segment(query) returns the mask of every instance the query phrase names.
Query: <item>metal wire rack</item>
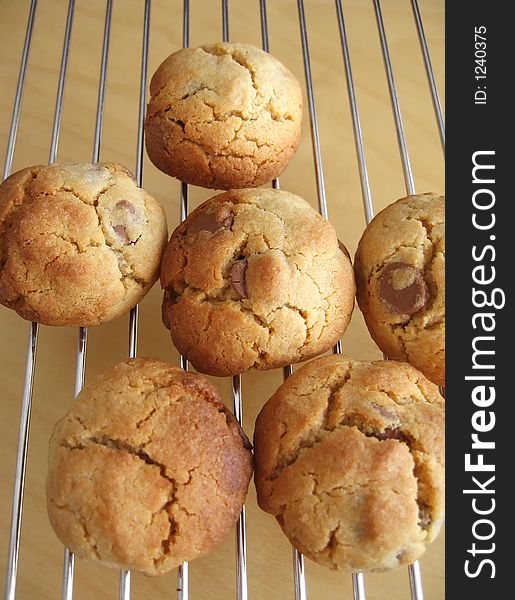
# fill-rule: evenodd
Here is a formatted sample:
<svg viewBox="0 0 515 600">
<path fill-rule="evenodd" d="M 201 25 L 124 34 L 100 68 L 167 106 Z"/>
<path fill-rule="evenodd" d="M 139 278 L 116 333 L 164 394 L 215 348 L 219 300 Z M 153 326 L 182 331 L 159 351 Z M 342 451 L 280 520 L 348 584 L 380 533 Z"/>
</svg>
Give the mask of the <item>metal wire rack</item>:
<svg viewBox="0 0 515 600">
<path fill-rule="evenodd" d="M 32 397 L 39 329 L 38 323 L 30 323 L 29 330 L 13 496 L 5 590 L 5 600 L 15 600 L 16 590 Z M 335 0 L 335 12 L 341 44 L 344 73 L 348 92 L 366 224 L 373 218 L 373 206 L 357 99 L 354 83 L 342 1 Z M 303 0 L 297 0 L 298 18 L 304 67 L 319 210 L 324 219 L 329 217 L 324 179 L 323 165 L 310 56 L 308 34 Z M 371 0 L 375 11 L 378 32 L 383 55 L 406 190 L 407 194 L 415 194 L 415 188 L 401 112 L 382 14 L 380 0 Z M 36 19 L 38 0 L 31 0 L 12 114 L 3 173 L 3 180 L 11 173 L 16 143 L 31 42 Z M 151 0 L 144 0 L 137 138 L 135 166 L 136 179 L 139 186 L 143 186 L 144 126 L 150 24 Z M 56 162 L 75 5 L 75 0 L 69 0 L 57 90 L 48 164 Z M 92 162 L 100 161 L 107 70 L 112 17 L 114 0 L 106 0 L 106 6 L 92 158 Z M 443 150 L 445 142 L 444 121 L 420 11 L 417 0 L 410 0 L 423 58 L 440 138 Z M 245 511 L 244 507 L 236 525 L 236 599 L 248 600 Z M 74 397 L 83 389 L 85 376 L 88 329 L 82 327 L 78 329 Z M 294 594 L 295 600 L 307 600 L 307 592 L 303 555 L 292 547 Z M 75 567 L 73 553 L 64 549 L 61 600 L 72 600 Z M 416 562 L 408 567 L 411 600 L 424 600 L 420 565 Z M 130 311 L 128 342 L 128 355 L 131 359 L 137 355 L 138 306 Z M 234 415 L 242 423 L 242 385 L 240 375 L 232 378 L 232 395 Z M 188 562 L 178 567 L 177 600 L 189 599 Z M 268 52 L 270 47 L 266 0 L 259 0 L 262 48 Z M 221 40 L 230 40 L 229 13 L 229 0 L 221 0 Z M 131 599 L 131 575 L 129 571 L 121 571 L 119 585 L 119 600 Z M 365 586 L 363 573 L 352 574 L 353 596 L 355 600 L 365 600 Z M 183 0 L 183 47 L 189 46 L 190 12 L 190 0 Z M 188 186 L 182 182 L 180 197 L 180 221 L 188 216 Z M 181 356 L 180 364 L 183 369 L 188 369 L 187 360 Z M 284 368 L 284 379 L 293 372 L 289 366 Z M 340 341 L 333 350 L 341 354 L 342 347 Z M 279 188 L 279 179 L 272 181 L 273 188 Z"/>
</svg>

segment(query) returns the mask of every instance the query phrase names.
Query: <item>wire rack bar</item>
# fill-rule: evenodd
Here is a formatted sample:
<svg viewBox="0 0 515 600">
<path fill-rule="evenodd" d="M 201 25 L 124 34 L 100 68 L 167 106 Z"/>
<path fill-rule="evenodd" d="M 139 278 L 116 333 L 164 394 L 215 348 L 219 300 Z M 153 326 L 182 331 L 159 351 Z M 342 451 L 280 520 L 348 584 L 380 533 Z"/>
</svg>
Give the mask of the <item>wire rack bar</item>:
<svg viewBox="0 0 515 600">
<path fill-rule="evenodd" d="M 367 225 L 372 219 L 374 214 L 366 159 L 359 114 L 351 65 L 350 55 L 341 0 L 336 0 L 336 10 L 343 55 L 349 101 L 351 112 L 358 165 L 359 170 L 364 212 Z M 366 596 L 364 585 L 364 578 L 362 573 L 356 573 L 352 575 L 353 593 L 354 598 L 364 600 Z"/>
<path fill-rule="evenodd" d="M 178 600 L 187 600 L 189 596 L 189 562 L 184 562 L 178 567 L 177 584 L 177 596 Z"/>
<path fill-rule="evenodd" d="M 245 507 L 244 505 L 236 525 L 236 594 L 237 600 L 248 600 L 248 594 L 247 560 L 246 543 L 246 518 Z M 232 377 L 232 389 L 233 411 L 236 418 L 239 424 L 243 426 L 242 407 L 242 388 L 241 375 L 236 375 Z M 229 42 L 229 11 L 228 0 L 222 0 L 221 4 L 222 20 L 222 36 L 223 42 Z"/>
<path fill-rule="evenodd" d="M 383 56 L 385 68 L 387 75 L 389 91 L 393 110 L 396 129 L 406 188 L 406 192 L 411 195 L 416 193 L 413 177 L 403 125 L 399 102 L 397 95 L 392 66 L 380 4 L 380 0 L 373 0 Z M 412 600 L 424 600 L 421 571 L 418 561 L 416 561 L 408 566 L 408 571 L 411 596 Z"/>
<path fill-rule="evenodd" d="M 353 595 L 354 599 L 360 599 L 364 600 L 366 596 L 365 597 L 364 579 L 363 574 L 359 572 L 352 574 Z"/>
<path fill-rule="evenodd" d="M 259 0 L 260 8 L 260 16 L 261 30 L 262 48 L 265 52 L 269 53 L 269 39 L 268 24 L 267 13 L 266 0 Z"/>
<path fill-rule="evenodd" d="M 144 140 L 144 128 L 146 105 L 146 93 L 148 73 L 148 57 L 150 34 L 150 26 L 151 0 L 145 0 L 143 27 L 143 35 L 141 59 L 140 85 L 139 96 L 138 123 L 136 157 L 136 180 L 139 187 L 143 187 Z M 130 311 L 129 326 L 129 345 L 128 352 L 129 358 L 135 358 L 137 354 L 138 312 L 138 306 L 136 306 Z"/>
<path fill-rule="evenodd" d="M 327 219 L 328 215 L 327 203 L 322 166 L 322 161 L 318 129 L 318 123 L 314 95 L 307 30 L 303 0 L 298 0 L 298 7 L 305 75 L 308 99 L 315 166 L 317 181 L 317 189 L 318 193 L 319 209 L 322 216 Z M 365 595 L 363 577 L 361 573 L 355 573 L 352 575 L 353 587 L 354 600 L 365 600 Z M 341 341 L 338 341 L 336 345 L 333 349 L 333 353 L 338 354 L 342 354 L 342 348 Z"/>
<path fill-rule="evenodd" d="M 292 548 L 292 554 L 294 578 L 294 588 L 295 600 L 307 600 L 307 593 L 305 572 L 304 555 L 295 548 Z"/>
<path fill-rule="evenodd" d="M 112 0 L 107 0 L 100 73 L 94 137 L 92 156 L 92 162 L 98 162 L 100 155 L 101 142 L 104 112 L 105 88 L 112 12 Z M 85 380 L 86 360 L 87 353 L 88 331 L 87 327 L 79 327 L 76 360 L 74 395 L 75 399 L 83 388 Z M 65 547 L 64 552 L 61 596 L 62 600 L 71 600 L 73 596 L 74 572 L 75 563 L 73 553 Z M 64 42 L 66 57 L 68 56 L 70 43 L 70 34 L 67 34 Z M 72 10 L 72 1 L 68 7 Z M 58 110 L 62 109 L 62 102 Z M 61 85 L 64 85 L 64 77 Z"/>
<path fill-rule="evenodd" d="M 140 76 L 140 87 L 138 117 L 137 139 L 136 160 L 136 171 L 135 175 L 138 186 L 141 187 L 143 183 L 144 145 L 144 125 L 146 110 L 146 92 L 148 64 L 148 56 L 150 33 L 151 0 L 145 0 L 144 10 L 143 33 Z"/>
<path fill-rule="evenodd" d="M 15 599 L 23 504 L 23 498 L 25 479 L 33 385 L 39 328 L 38 323 L 31 323 L 29 329 L 25 371 L 20 418 L 20 422 L 13 494 L 7 568 L 5 586 L 5 600 L 11 600 Z M 29 54 L 37 5 L 37 0 L 32 0 L 29 12 L 12 115 L 2 179 L 8 177 L 11 171 L 16 142 Z"/>
<path fill-rule="evenodd" d="M 67 16 L 65 30 L 62 55 L 55 110 L 55 115 L 53 125 L 52 133 L 49 156 L 49 164 L 56 162 L 59 137 L 62 118 L 61 118 L 64 95 L 64 88 L 66 77 L 70 42 L 75 6 L 75 0 L 69 0 Z"/>
<path fill-rule="evenodd" d="M 32 323 L 30 327 L 21 415 L 14 490 L 10 540 L 8 554 L 8 567 L 6 579 L 6 598 L 10 600 L 15 598 L 20 535 L 23 506 L 23 500 L 30 422 L 33 384 L 39 328 L 38 324 Z M 57 155 L 65 82 L 68 59 L 68 51 L 73 19 L 74 1 L 70 0 L 68 9 L 56 101 L 49 155 L 49 163 L 54 163 Z M 33 27 L 36 5 L 33 1 L 30 9 L 25 42 L 14 108 L 6 162 L 4 172 L 11 169 L 20 110 L 28 56 Z"/>
<path fill-rule="evenodd" d="M 320 142 L 313 83 L 311 69 L 311 64 L 304 7 L 304 0 L 298 0 L 298 8 L 304 65 L 310 120 L 310 124 L 316 177 L 319 211 L 323 218 L 328 219 L 328 211 L 323 170 Z M 342 354 L 342 344 L 339 340 L 333 348 L 333 353 L 338 354 Z"/>
<path fill-rule="evenodd" d="M 314 96 L 310 57 L 303 0 L 298 0 L 299 21 L 300 25 L 303 56 L 307 89 L 310 118 L 317 183 L 319 206 L 320 212 L 324 218 L 328 219 L 328 212 L 323 173 L 321 151 L 318 130 L 318 123 Z M 356 573 L 352 575 L 353 585 L 353 591 L 355 600 L 365 600 L 364 584 L 362 574 Z M 337 354 L 342 354 L 342 348 L 341 341 L 338 341 L 332 351 Z"/>
<path fill-rule="evenodd" d="M 131 596 L 131 572 L 128 570 L 124 570 L 120 572 L 119 589 L 119 600 L 130 600 Z"/>
<path fill-rule="evenodd" d="M 63 569 L 63 577 L 61 591 L 61 598 L 71 599 L 73 596 L 73 583 L 74 577 L 75 559 L 74 554 L 65 548 L 64 552 Z"/>
<path fill-rule="evenodd" d="M 222 0 L 222 42 L 229 42 L 229 15 L 228 0 Z"/>
<path fill-rule="evenodd" d="M 422 583 L 422 579 L 419 562 L 415 561 L 413 564 L 409 565 L 408 569 L 409 581 L 411 597 L 414 600 L 424 600 L 424 595 Z"/>
<path fill-rule="evenodd" d="M 27 67 L 32 35 L 38 0 L 32 0 L 29 11 L 27 22 L 26 32 L 20 65 L 19 73 L 14 101 L 5 159 L 2 180 L 6 179 L 11 172 L 16 142 L 22 102 Z"/>
<path fill-rule="evenodd" d="M 353 77 L 351 65 L 350 54 L 341 0 L 336 0 L 336 8 L 338 25 L 342 49 L 349 101 L 351 112 L 355 143 L 360 177 L 360 181 L 366 222 L 368 224 L 372 219 L 374 215 L 370 185 L 365 153 L 361 124 L 357 102 Z"/>
<path fill-rule="evenodd" d="M 15 600 L 16 590 L 20 538 L 23 507 L 23 501 L 30 422 L 32 393 L 36 358 L 39 327 L 38 323 L 30 323 L 29 338 L 27 350 L 25 374 L 20 419 L 20 424 L 12 508 L 7 570 L 5 588 L 5 600 Z"/>
<path fill-rule="evenodd" d="M 177 600 L 188 600 L 189 596 L 189 566 L 188 562 L 184 562 L 178 567 L 177 582 Z M 183 0 L 183 35 L 182 44 L 183 48 L 189 47 L 190 13 L 190 9 L 189 0 Z M 188 215 L 189 203 L 188 184 L 181 181 L 180 188 L 180 222 L 184 221 Z M 180 367 L 187 371 L 188 369 L 188 362 L 186 358 L 180 355 Z"/>
<path fill-rule="evenodd" d="M 100 76 L 97 103 L 95 127 L 94 139 L 92 157 L 92 162 L 95 163 L 99 161 L 104 117 L 105 96 L 107 64 L 108 60 L 112 16 L 113 0 L 107 0 L 106 5 L 106 10 L 104 31 L 102 48 Z"/>
<path fill-rule="evenodd" d="M 410 161 L 399 102 L 394 78 L 392 65 L 387 42 L 383 18 L 381 9 L 380 0 L 373 0 L 382 51 L 390 96 L 395 123 L 397 136 L 401 157 L 406 189 L 408 194 L 411 195 L 415 193 L 415 188 L 411 165 Z"/>
<path fill-rule="evenodd" d="M 147 81 L 149 36 L 150 32 L 150 22 L 151 0 L 146 0 L 144 8 L 143 33 L 140 80 L 138 120 L 136 159 L 136 180 L 139 187 L 143 186 L 143 165 L 144 133 L 145 105 Z M 138 326 L 139 307 L 136 305 L 130 310 L 129 319 L 128 354 L 128 358 L 135 358 L 137 354 Z M 128 569 L 120 571 L 119 588 L 119 600 L 130 600 L 131 596 L 131 573 Z M 112 0 L 108 0 L 109 5 Z"/>
<path fill-rule="evenodd" d="M 298 0 L 298 10 L 302 47 L 308 102 L 312 143 L 316 177 L 319 211 L 324 218 L 328 220 L 328 212 L 323 169 L 318 124 L 314 94 L 307 30 L 303 0 Z"/>
<path fill-rule="evenodd" d="M 246 538 L 246 513 L 244 505 L 236 525 L 236 592 L 237 600 L 247 600 L 248 596 L 247 567 Z M 242 399 L 241 376 L 237 375 L 232 378 L 232 387 L 233 409 L 234 415 L 241 426 L 242 424 Z"/>
<path fill-rule="evenodd" d="M 418 0 L 411 0 L 412 8 L 419 38 L 422 53 L 427 76 L 430 89 L 433 106 L 437 122 L 440 139 L 443 151 L 445 152 L 445 125 L 440 100 L 433 69 L 423 25 L 421 14 L 419 9 Z"/>
<path fill-rule="evenodd" d="M 307 600 L 307 595 L 304 562 L 304 557 L 296 548 L 292 547 L 293 574 L 294 592 L 295 600 Z M 269 38 L 267 14 L 266 4 L 266 0 L 260 0 L 260 17 L 261 25 L 262 47 L 265 52 L 269 52 Z M 287 379 L 293 372 L 291 364 L 283 367 L 283 381 Z M 280 185 L 279 178 L 275 178 L 272 182 L 273 189 L 280 189 Z"/>
<path fill-rule="evenodd" d="M 79 327 L 78 334 L 78 343 L 77 347 L 74 392 L 75 399 L 84 386 L 88 333 L 88 329 L 83 327 Z M 61 598 L 64 600 L 71 600 L 73 596 L 73 587 L 74 579 L 75 559 L 74 554 L 67 548 L 65 547 L 63 561 L 63 575 L 61 591 Z"/>
</svg>

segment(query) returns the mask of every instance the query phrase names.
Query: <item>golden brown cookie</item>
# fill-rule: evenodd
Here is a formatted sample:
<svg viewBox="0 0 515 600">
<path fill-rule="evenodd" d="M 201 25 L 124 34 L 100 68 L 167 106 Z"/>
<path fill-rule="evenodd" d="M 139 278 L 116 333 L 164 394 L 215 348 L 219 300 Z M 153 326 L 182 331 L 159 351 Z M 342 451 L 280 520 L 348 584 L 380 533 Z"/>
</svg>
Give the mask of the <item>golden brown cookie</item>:
<svg viewBox="0 0 515 600">
<path fill-rule="evenodd" d="M 278 60 L 252 45 L 231 43 L 219 43 L 178 50 L 164 61 L 153 76 L 150 86 L 151 97 L 148 106 L 145 129 L 147 153 L 152 162 L 161 170 L 188 183 L 209 188 L 224 189 L 254 187 L 270 181 L 283 171 L 297 149 L 300 138 L 302 107 L 302 95 L 299 82 Z"/>
<path fill-rule="evenodd" d="M 379 347 L 388 358 L 407 361 L 418 369 L 433 382 L 441 386 L 445 386 L 445 240 L 444 236 L 445 220 L 444 197 L 429 193 L 404 198 L 392 204 L 376 215 L 366 229 L 359 243 L 355 259 L 355 267 L 358 303 L 371 335 Z"/>
<path fill-rule="evenodd" d="M 216 389 L 202 377 L 153 358 L 127 360 L 106 372 L 83 390 L 67 415 L 56 424 L 50 441 L 47 502 L 50 521 L 60 541 L 81 558 L 96 560 L 113 567 L 138 570 L 150 575 L 160 575 L 211 550 L 227 535 L 240 514 L 252 472 L 252 456 L 248 440 L 232 414 L 222 403 Z"/>
<path fill-rule="evenodd" d="M 254 437 L 255 451 L 255 481 L 260 508 L 274 515 L 295 548 L 313 560 L 330 568 L 351 571 L 382 571 L 410 563 L 420 557 L 428 543 L 436 537 L 444 517 L 444 402 L 436 386 L 409 364 L 393 361 L 364 362 L 335 355 L 313 361 L 289 377 L 265 405 L 257 418 Z"/>
<path fill-rule="evenodd" d="M 228 192 L 214 197 L 201 205 L 174 231 L 164 254 L 161 269 L 161 284 L 165 291 L 163 306 L 163 321 L 170 330 L 175 347 L 201 372 L 221 376 L 239 374 L 251 368 L 268 369 L 302 361 L 326 351 L 338 341 L 348 324 L 353 308 L 355 287 L 351 262 L 340 249 L 333 227 L 300 197 L 282 190 L 266 189 L 247 189 Z"/>
<path fill-rule="evenodd" d="M 158 278 L 160 259 L 168 236 L 164 210 L 153 197 L 137 186 L 132 174 L 120 165 L 113 163 L 71 164 L 29 167 L 13 174 L 0 185 L 0 302 L 26 319 L 49 325 L 93 326 L 113 319 L 127 312 L 143 298 Z"/>
</svg>

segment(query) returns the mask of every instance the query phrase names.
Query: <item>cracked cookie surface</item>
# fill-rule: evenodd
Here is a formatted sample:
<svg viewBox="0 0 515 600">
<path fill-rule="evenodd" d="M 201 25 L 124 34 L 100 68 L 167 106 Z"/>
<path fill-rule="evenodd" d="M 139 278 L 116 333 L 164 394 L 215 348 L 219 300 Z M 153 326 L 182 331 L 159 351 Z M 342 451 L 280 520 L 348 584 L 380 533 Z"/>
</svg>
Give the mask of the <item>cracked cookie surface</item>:
<svg viewBox="0 0 515 600">
<path fill-rule="evenodd" d="M 60 541 L 80 557 L 99 561 L 109 566 L 140 571 L 150 575 L 159 575 L 212 549 L 227 535 L 239 516 L 246 494 L 252 471 L 252 456 L 250 444 L 231 412 L 224 406 L 216 389 L 202 377 L 154 359 L 140 358 L 121 363 L 95 380 L 82 391 L 66 416 L 56 424 L 50 441 L 47 504 L 50 521 Z"/>
<path fill-rule="evenodd" d="M 160 170 L 188 183 L 208 188 L 229 189 L 259 186 L 279 176 L 295 153 L 300 139 L 302 111 L 302 94 L 299 82 L 278 60 L 250 44 L 218 43 L 194 48 L 182 49 L 168 57 L 155 72 L 150 85 L 151 98 L 148 105 L 145 128 L 147 152 L 151 160 Z"/>
<path fill-rule="evenodd" d="M 265 405 L 258 416 L 254 433 L 255 481 L 260 507 L 275 516 L 293 546 L 311 559 L 330 568 L 351 571 L 382 571 L 413 562 L 424 552 L 425 545 L 436 537 L 444 517 L 444 401 L 436 387 L 411 365 L 394 361 L 365 362 L 334 355 L 313 361 L 290 376 Z"/>
<path fill-rule="evenodd" d="M 127 312 L 143 298 L 158 278 L 160 259 L 168 236 L 164 211 L 155 199 L 137 185 L 131 173 L 120 165 L 113 163 L 71 164 L 29 167 L 13 174 L 0 185 L 0 302 L 26 319 L 49 325 L 93 326 L 113 319 Z"/>
<path fill-rule="evenodd" d="M 358 303 L 370 333 L 376 343 L 388 358 L 409 362 L 433 382 L 441 386 L 445 385 L 445 218 L 444 197 L 429 193 L 404 198 L 392 204 L 376 215 L 365 231 L 359 243 L 355 258 L 355 267 Z"/>
<path fill-rule="evenodd" d="M 201 205 L 174 231 L 164 254 L 161 269 L 161 284 L 165 291 L 163 303 L 163 321 L 170 330 L 175 347 L 201 372 L 219 376 L 235 375 L 251 368 L 268 369 L 302 361 L 326 351 L 338 341 L 348 324 L 353 309 L 355 288 L 351 261 L 340 249 L 333 227 L 300 197 L 282 190 L 266 189 L 233 190 L 214 197 Z"/>
</svg>

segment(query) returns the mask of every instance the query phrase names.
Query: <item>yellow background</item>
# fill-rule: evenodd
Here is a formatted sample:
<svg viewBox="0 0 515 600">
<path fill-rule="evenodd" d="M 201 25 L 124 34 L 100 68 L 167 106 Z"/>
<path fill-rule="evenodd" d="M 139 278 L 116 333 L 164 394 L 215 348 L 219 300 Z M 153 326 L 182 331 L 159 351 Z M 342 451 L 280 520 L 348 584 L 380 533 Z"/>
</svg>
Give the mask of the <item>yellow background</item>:
<svg viewBox="0 0 515 600">
<path fill-rule="evenodd" d="M 60 597 L 63 551 L 46 518 L 44 491 L 47 442 L 54 422 L 63 415 L 73 400 L 77 331 L 73 329 L 41 327 L 34 393 L 18 583 L 18 598 L 40 600 Z M 335 8 L 333 0 L 305 0 L 329 214 L 339 236 L 353 254 L 365 223 Z M 375 212 L 406 194 L 372 0 L 343 0 Z M 417 191 L 444 191 L 444 164 L 423 63 L 409 0 L 382 0 L 383 12 Z M 143 0 L 115 0 L 113 15 L 101 160 L 118 161 L 135 170 Z M 66 0 L 39 0 L 13 169 L 47 162 L 67 6 Z M 66 162 L 91 161 L 105 5 L 104 0 L 77 0 L 66 83 L 58 161 Z M 1 406 L 0 433 L 0 572 L 4 578 L 28 324 L 7 308 L 0 307 L 0 384 Z M 279 600 L 292 597 L 291 548 L 272 517 L 256 508 L 254 487 L 251 483 L 247 507 L 249 598 Z M 6 145 L 28 11 L 29 0 L 6 0 L 0 4 L 0 149 Z M 231 535 L 217 550 L 190 564 L 190 597 L 198 600 L 235 598 L 234 539 Z M 295 0 L 268 0 L 270 50 L 304 82 L 297 7 Z M 153 0 L 149 57 L 149 78 L 162 60 L 182 45 L 182 2 L 175 0 Z M 127 356 L 128 321 L 126 317 L 90 331 L 86 381 Z M 157 284 L 141 305 L 138 352 L 178 363 L 178 357 L 160 320 L 161 293 Z M 300 195 L 316 206 L 317 200 L 309 122 L 306 102 L 301 146 L 281 180 L 281 187 Z M 118 572 L 77 560 L 75 597 L 86 599 L 117 598 Z M 256 413 L 281 382 L 281 371 L 248 373 L 243 376 L 244 428 L 251 437 Z M 444 0 L 419 0 L 440 93 L 443 101 Z M 190 45 L 198 45 L 222 38 L 220 0 L 191 0 Z M 309 599 L 352 598 L 351 578 L 348 574 L 330 572 L 306 560 Z M 231 0 L 230 4 L 230 39 L 261 45 L 258 0 Z M 144 187 L 166 206 L 170 231 L 177 225 L 179 213 L 179 183 L 156 170 L 145 158 Z M 442 533 L 421 560 L 426 600 L 444 598 L 444 539 Z M 367 599 L 410 598 L 406 568 L 393 573 L 365 576 Z M 371 341 L 357 307 L 343 339 L 344 352 L 354 357 L 372 359 L 382 356 Z M 176 581 L 174 572 L 158 579 L 133 575 L 133 598 L 174 598 Z M 191 209 L 213 194 L 207 190 L 190 188 Z M 230 379 L 215 381 L 231 407 Z"/>
</svg>

